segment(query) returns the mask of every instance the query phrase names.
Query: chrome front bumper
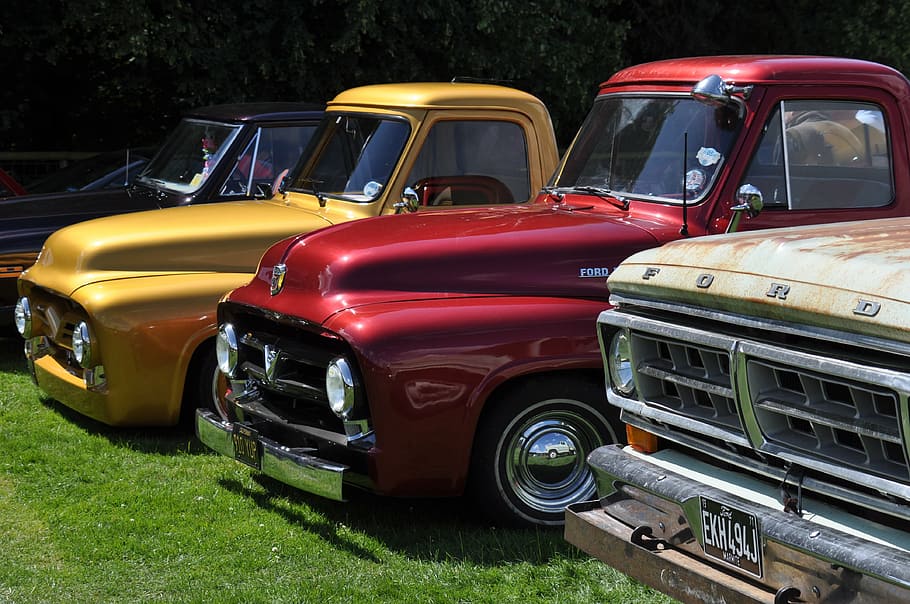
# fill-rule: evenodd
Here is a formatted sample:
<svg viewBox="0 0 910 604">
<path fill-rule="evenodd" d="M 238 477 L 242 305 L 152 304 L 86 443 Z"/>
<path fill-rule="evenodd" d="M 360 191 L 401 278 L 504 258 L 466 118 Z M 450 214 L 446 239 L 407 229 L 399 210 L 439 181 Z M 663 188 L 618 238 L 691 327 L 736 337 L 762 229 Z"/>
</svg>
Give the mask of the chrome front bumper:
<svg viewBox="0 0 910 604">
<path fill-rule="evenodd" d="M 910 557 L 908 532 L 873 524 L 826 504 L 805 499 L 803 518 L 764 504 L 775 487 L 762 488 L 763 482 L 720 470 L 711 473 L 711 466 L 683 456 L 662 464 L 657 456 L 644 456 L 616 446 L 599 447 L 587 460 L 597 478 L 600 501 L 571 505 L 566 512 L 565 538 L 572 544 L 642 582 L 684 602 L 893 602 L 910 600 Z M 758 520 L 764 568 L 759 579 L 706 555 L 702 545 L 701 496 L 752 514 Z M 731 488 L 719 488 L 726 479 Z"/>
<path fill-rule="evenodd" d="M 260 472 L 281 482 L 307 492 L 338 501 L 344 501 L 343 486 L 347 466 L 322 460 L 301 450 L 285 447 L 267 438 L 258 436 L 261 449 L 261 463 Z M 212 449 L 221 454 L 232 458 L 236 458 L 232 436 L 233 432 L 233 424 L 222 420 L 212 412 L 204 409 L 196 409 L 195 428 L 199 440 Z"/>
</svg>

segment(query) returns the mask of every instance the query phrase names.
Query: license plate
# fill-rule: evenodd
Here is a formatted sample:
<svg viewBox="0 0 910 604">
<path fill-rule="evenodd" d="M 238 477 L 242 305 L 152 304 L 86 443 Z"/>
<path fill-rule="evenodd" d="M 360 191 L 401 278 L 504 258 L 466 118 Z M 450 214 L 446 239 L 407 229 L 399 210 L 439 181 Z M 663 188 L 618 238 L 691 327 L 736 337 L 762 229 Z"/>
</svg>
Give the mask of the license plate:
<svg viewBox="0 0 910 604">
<path fill-rule="evenodd" d="M 738 568 L 758 578 L 762 578 L 762 552 L 759 525 L 754 515 L 704 497 L 700 497 L 702 524 L 703 547 L 706 555 Z"/>
<path fill-rule="evenodd" d="M 235 459 L 253 467 L 257 469 L 261 469 L 261 447 L 258 435 L 258 431 L 243 425 L 235 423 L 233 426 L 232 437 Z"/>
</svg>

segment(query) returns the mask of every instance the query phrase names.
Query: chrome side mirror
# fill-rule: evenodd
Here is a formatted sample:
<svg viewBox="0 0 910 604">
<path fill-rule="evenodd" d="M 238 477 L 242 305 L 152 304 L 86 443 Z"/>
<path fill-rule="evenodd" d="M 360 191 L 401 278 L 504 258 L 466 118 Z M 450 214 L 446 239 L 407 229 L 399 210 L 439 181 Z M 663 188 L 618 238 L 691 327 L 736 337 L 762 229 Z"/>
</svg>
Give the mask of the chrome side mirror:
<svg viewBox="0 0 910 604">
<path fill-rule="evenodd" d="M 741 117 L 745 111 L 743 99 L 748 100 L 753 90 L 753 85 L 743 86 L 736 86 L 725 81 L 721 76 L 714 74 L 702 79 L 694 85 L 690 93 L 693 98 L 708 105 L 717 107 L 734 105 L 738 107 Z M 735 94 L 742 94 L 742 99 L 732 96 Z"/>
<path fill-rule="evenodd" d="M 750 184 L 743 184 L 738 189 L 736 195 L 736 204 L 729 209 L 734 213 L 726 230 L 727 233 L 737 232 L 743 213 L 747 214 L 749 218 L 753 218 L 759 214 L 763 207 L 763 196 L 760 190 L 756 187 Z"/>
<path fill-rule="evenodd" d="M 401 200 L 393 204 L 396 214 L 404 212 L 416 212 L 419 207 L 419 197 L 415 190 L 411 187 L 406 187 L 403 192 Z"/>
</svg>

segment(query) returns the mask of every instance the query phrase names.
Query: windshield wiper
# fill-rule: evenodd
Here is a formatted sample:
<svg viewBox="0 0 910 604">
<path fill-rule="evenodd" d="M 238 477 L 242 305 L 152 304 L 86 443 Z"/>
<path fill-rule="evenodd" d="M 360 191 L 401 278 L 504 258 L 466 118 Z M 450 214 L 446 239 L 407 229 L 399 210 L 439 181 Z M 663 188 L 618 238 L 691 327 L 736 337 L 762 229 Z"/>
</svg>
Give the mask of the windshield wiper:
<svg viewBox="0 0 910 604">
<path fill-rule="evenodd" d="M 295 182 L 305 183 L 311 185 L 312 192 L 317 199 L 319 203 L 320 207 L 325 207 L 326 203 L 326 196 L 318 190 L 317 184 L 323 184 L 325 180 L 321 180 L 310 178 L 298 178 Z"/>
<path fill-rule="evenodd" d="M 624 197 L 606 188 L 590 186 L 575 186 L 569 188 L 570 192 L 589 194 L 594 195 L 609 202 L 615 206 L 625 211 L 629 211 L 630 201 Z"/>
</svg>

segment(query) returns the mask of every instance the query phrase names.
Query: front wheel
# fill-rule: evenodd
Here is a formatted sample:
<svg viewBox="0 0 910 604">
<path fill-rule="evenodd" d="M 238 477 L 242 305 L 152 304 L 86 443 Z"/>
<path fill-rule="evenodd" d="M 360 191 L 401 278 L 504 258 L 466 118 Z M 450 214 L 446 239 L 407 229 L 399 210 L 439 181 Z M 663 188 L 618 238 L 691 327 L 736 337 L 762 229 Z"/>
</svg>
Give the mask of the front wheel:
<svg viewBox="0 0 910 604">
<path fill-rule="evenodd" d="M 186 386 L 183 404 L 183 413 L 188 422 L 194 421 L 195 408 L 203 408 L 214 412 L 223 420 L 230 419 L 224 395 L 226 385 L 224 376 L 219 370 L 214 346 L 207 346 L 197 357 L 190 366 L 186 380 Z"/>
<path fill-rule="evenodd" d="M 607 405 L 602 385 L 580 381 L 540 383 L 536 381 L 527 383 L 507 394 L 482 418 L 477 432 L 469 479 L 469 491 L 479 508 L 510 524 L 537 525 L 563 525 L 566 505 L 595 498 L 596 494 L 594 478 L 586 463 L 587 455 L 601 445 L 618 442 L 619 424 L 613 409 Z M 557 442 L 563 453 L 555 456 Z"/>
</svg>

